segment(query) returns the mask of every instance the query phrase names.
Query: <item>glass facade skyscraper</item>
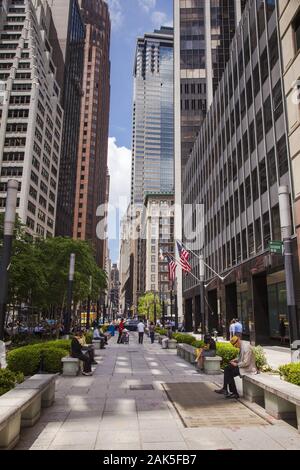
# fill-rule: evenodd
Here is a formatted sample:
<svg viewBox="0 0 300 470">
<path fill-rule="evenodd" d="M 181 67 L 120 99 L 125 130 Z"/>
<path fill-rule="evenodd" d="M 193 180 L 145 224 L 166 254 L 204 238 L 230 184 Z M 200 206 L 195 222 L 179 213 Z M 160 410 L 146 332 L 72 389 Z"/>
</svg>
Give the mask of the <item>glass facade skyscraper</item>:
<svg viewBox="0 0 300 470">
<path fill-rule="evenodd" d="M 141 205 L 147 192 L 155 192 L 172 191 L 174 187 L 174 149 L 173 138 L 174 134 L 173 101 L 173 28 L 162 27 L 161 29 L 145 35 L 137 40 L 137 44 L 134 72 L 133 134 L 132 153 L 132 169 L 131 200 L 132 204 Z"/>
</svg>

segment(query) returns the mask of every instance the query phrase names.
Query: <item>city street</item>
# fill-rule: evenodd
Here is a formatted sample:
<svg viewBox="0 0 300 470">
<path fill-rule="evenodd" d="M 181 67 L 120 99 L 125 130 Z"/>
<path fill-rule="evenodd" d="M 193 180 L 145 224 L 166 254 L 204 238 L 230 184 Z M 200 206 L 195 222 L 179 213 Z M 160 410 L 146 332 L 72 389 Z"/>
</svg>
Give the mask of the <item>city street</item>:
<svg viewBox="0 0 300 470">
<path fill-rule="evenodd" d="M 137 333 L 130 333 L 130 345 L 118 345 L 116 337 L 111 339 L 106 350 L 98 351 L 101 355 L 97 357 L 98 364 L 92 377 L 82 377 L 70 378 L 60 376 L 57 381 L 56 399 L 54 405 L 43 412 L 40 420 L 35 427 L 21 430 L 21 440 L 15 449 L 48 450 L 62 449 L 67 450 L 140 450 L 171 450 L 266 449 L 270 450 L 300 449 L 300 435 L 295 428 L 281 421 L 274 420 L 261 409 L 258 416 L 241 402 L 227 400 L 213 393 L 213 389 L 222 382 L 222 376 L 207 376 L 197 373 L 192 366 L 177 356 L 174 350 L 163 350 L 159 344 L 152 345 L 146 336 L 143 347 L 137 344 Z M 176 403 L 177 412 L 168 396 L 173 398 Z"/>
</svg>

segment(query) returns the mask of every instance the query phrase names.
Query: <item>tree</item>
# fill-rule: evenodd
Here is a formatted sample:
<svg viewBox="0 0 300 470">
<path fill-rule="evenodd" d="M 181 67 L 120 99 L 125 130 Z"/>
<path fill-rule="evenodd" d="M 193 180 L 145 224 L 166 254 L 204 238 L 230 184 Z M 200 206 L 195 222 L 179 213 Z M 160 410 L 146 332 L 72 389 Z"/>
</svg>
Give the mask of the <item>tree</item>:
<svg viewBox="0 0 300 470">
<path fill-rule="evenodd" d="M 153 293 L 154 292 L 147 292 L 144 296 L 140 297 L 138 305 L 138 312 L 139 314 L 147 317 L 150 321 L 154 321 L 154 314 L 155 302 L 156 304 L 156 315 L 157 319 L 161 318 L 161 308 L 160 299 L 158 295 Z"/>
<path fill-rule="evenodd" d="M 98 301 L 101 293 L 107 288 L 106 273 L 97 266 L 92 248 L 89 242 L 67 238 L 61 238 L 34 239 L 26 234 L 25 228 L 17 217 L 15 228 L 15 237 L 13 245 L 9 279 L 9 303 L 17 304 L 25 303 L 45 312 L 61 310 L 65 306 L 70 256 L 73 252 L 76 256 L 73 297 L 75 304 L 86 299 L 89 293 L 90 281 L 90 275 L 92 279 L 91 301 Z M 3 242 L 3 227 L 4 215 L 0 213 L 0 250 Z"/>
</svg>

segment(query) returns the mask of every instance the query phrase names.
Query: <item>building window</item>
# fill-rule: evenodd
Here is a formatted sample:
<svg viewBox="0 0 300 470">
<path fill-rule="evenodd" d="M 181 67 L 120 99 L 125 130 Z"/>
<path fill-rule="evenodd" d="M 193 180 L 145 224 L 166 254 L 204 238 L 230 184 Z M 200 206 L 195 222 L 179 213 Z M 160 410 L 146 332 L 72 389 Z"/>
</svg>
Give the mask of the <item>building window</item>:
<svg viewBox="0 0 300 470">
<path fill-rule="evenodd" d="M 288 171 L 288 158 L 286 140 L 285 135 L 278 141 L 277 146 L 277 150 L 278 162 L 279 174 L 281 178 L 285 173 L 289 172 Z"/>
<path fill-rule="evenodd" d="M 267 156 L 268 168 L 269 183 L 270 187 L 277 182 L 277 174 L 276 165 L 275 152 L 273 147 L 269 152 Z"/>
<path fill-rule="evenodd" d="M 259 175 L 260 183 L 261 195 L 265 193 L 267 190 L 267 182 L 266 167 L 265 160 L 264 160 L 260 162 L 259 167 Z"/>
<path fill-rule="evenodd" d="M 293 27 L 295 38 L 295 52 L 298 52 L 300 49 L 300 12 L 299 10 L 293 22 Z"/>
</svg>

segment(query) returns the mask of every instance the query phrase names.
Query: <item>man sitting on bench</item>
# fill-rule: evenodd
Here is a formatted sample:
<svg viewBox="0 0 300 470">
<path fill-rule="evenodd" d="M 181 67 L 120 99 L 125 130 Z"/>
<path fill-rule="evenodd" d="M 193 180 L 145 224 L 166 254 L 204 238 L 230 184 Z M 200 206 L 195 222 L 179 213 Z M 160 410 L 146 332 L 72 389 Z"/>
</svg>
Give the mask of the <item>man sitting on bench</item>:
<svg viewBox="0 0 300 470">
<path fill-rule="evenodd" d="M 99 327 L 95 327 L 93 334 L 93 340 L 99 340 L 101 341 L 100 345 L 100 349 L 105 349 L 105 344 L 107 344 L 107 337 L 101 333 L 100 332 L 98 328 Z"/>
<path fill-rule="evenodd" d="M 92 371 L 91 366 L 92 362 L 89 356 L 89 355 L 84 354 L 82 350 L 82 346 L 80 342 L 82 339 L 82 334 L 81 332 L 77 332 L 73 338 L 71 344 L 71 357 L 76 358 L 82 361 L 83 363 L 83 370 L 82 374 L 88 376 L 92 375 Z"/>
<path fill-rule="evenodd" d="M 237 336 L 233 336 L 230 341 L 231 345 L 240 350 L 238 358 L 237 359 L 232 360 L 229 365 L 225 367 L 224 372 L 224 383 L 223 388 L 214 391 L 217 393 L 225 395 L 225 398 L 229 398 L 238 399 L 239 397 L 236 386 L 234 377 L 241 376 L 244 374 L 256 374 L 257 372 L 254 350 L 250 343 L 243 341 Z M 228 385 L 229 387 L 230 393 L 228 393 Z"/>
</svg>

